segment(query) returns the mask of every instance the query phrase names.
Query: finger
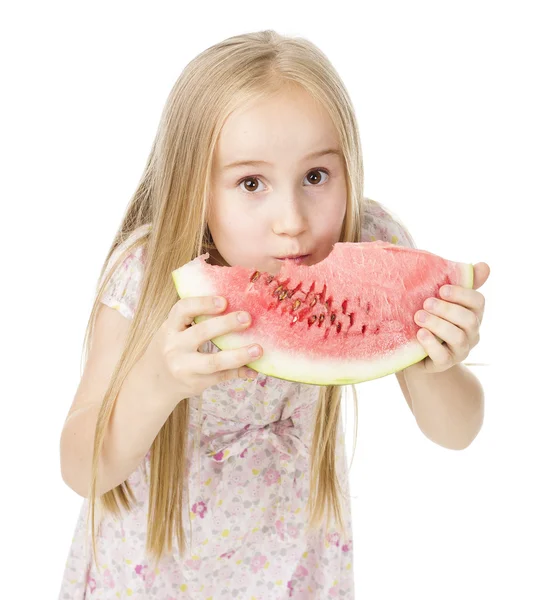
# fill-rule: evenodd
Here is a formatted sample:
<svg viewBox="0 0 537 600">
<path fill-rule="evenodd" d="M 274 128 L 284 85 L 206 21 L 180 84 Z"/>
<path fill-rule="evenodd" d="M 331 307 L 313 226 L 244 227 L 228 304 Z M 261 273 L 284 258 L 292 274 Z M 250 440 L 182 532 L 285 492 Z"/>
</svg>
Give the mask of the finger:
<svg viewBox="0 0 537 600">
<path fill-rule="evenodd" d="M 423 327 L 427 328 L 432 336 L 433 333 L 446 343 L 453 354 L 460 354 L 469 351 L 469 344 L 468 337 L 465 331 L 454 324 L 432 314 L 428 314 L 425 324 L 416 318 L 416 322 Z"/>
<path fill-rule="evenodd" d="M 444 286 L 440 289 L 440 296 L 448 301 L 462 306 L 481 314 L 484 310 L 485 304 L 485 298 L 483 294 L 475 290 L 469 289 L 454 285 Z M 445 293 L 449 288 L 449 294 Z"/>
<path fill-rule="evenodd" d="M 168 319 L 172 329 L 178 331 L 185 331 L 193 322 L 195 317 L 202 315 L 215 315 L 224 311 L 227 304 L 226 298 L 222 298 L 224 304 L 218 307 L 215 303 L 215 296 L 202 296 L 200 297 L 192 297 L 180 299 L 172 308 L 169 313 Z"/>
<path fill-rule="evenodd" d="M 207 319 L 200 322 L 185 332 L 182 341 L 187 349 L 191 349 L 193 347 L 197 348 L 201 346 L 206 342 L 211 340 L 219 336 L 230 333 L 234 331 L 238 332 L 243 331 L 249 327 L 251 323 L 251 316 L 243 311 L 236 311 L 227 314 Z M 245 315 L 246 321 L 242 322 L 238 319 Z"/>
<path fill-rule="evenodd" d="M 428 372 L 432 372 L 440 370 L 445 370 L 453 365 L 453 357 L 448 348 L 447 344 L 443 344 L 435 338 L 432 332 L 425 329 L 420 329 L 418 332 L 418 339 L 429 356 L 424 360 L 423 365 L 424 370 Z"/>
<path fill-rule="evenodd" d="M 198 373 L 204 375 L 210 375 L 218 373 L 227 372 L 232 371 L 234 377 L 242 377 L 246 376 L 246 372 L 245 365 L 251 363 L 259 358 L 262 354 L 262 348 L 257 344 L 246 346 L 232 350 L 226 350 L 214 353 L 198 353 L 195 359 L 195 363 L 194 370 Z M 242 369 L 241 373 L 238 372 Z"/>
<path fill-rule="evenodd" d="M 424 303 L 424 308 L 428 316 L 433 315 L 441 318 L 461 328 L 470 336 L 473 330 L 479 326 L 479 320 L 475 312 L 458 304 L 443 301 L 436 298 L 429 298 Z M 433 301 L 431 305 L 431 300 Z"/>
<path fill-rule="evenodd" d="M 481 262 L 474 265 L 474 277 L 473 288 L 476 289 L 480 288 L 488 279 L 490 274 L 490 267 L 486 262 Z"/>
</svg>

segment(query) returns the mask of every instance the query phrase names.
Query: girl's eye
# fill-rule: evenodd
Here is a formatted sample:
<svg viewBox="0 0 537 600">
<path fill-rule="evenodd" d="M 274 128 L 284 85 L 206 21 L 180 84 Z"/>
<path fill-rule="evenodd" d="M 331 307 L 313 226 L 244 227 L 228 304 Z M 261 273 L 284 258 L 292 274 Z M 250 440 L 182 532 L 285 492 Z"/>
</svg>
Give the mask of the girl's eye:
<svg viewBox="0 0 537 600">
<path fill-rule="evenodd" d="M 247 182 L 260 181 L 260 179 L 256 176 L 251 176 L 244 178 L 238 182 L 239 187 L 240 185 L 241 187 L 242 183 Z M 312 169 L 308 174 L 308 175 L 319 172 L 324 173 L 327 175 L 331 175 L 330 174 L 326 169 Z M 252 193 L 256 191 L 255 189 L 248 189 L 240 188 L 244 191 L 248 193 Z M 319 184 L 315 183 L 314 186 L 318 185 Z"/>
</svg>

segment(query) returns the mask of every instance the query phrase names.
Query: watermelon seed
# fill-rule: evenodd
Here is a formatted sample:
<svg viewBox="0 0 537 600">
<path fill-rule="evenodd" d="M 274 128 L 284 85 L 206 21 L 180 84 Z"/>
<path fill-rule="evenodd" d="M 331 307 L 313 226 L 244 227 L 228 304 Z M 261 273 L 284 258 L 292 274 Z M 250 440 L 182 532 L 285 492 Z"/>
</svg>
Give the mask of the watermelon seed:
<svg viewBox="0 0 537 600">
<path fill-rule="evenodd" d="M 266 281 L 265 281 L 267 285 L 271 283 L 275 276 L 273 275 L 269 275 L 266 279 Z"/>
<path fill-rule="evenodd" d="M 346 314 L 347 304 L 348 301 L 345 299 L 342 304 L 342 310 L 343 314 Z"/>
<path fill-rule="evenodd" d="M 294 303 L 292 308 L 292 312 L 293 311 L 297 310 L 300 306 L 301 304 L 301 302 L 298 298 Z"/>
<path fill-rule="evenodd" d="M 316 320 L 316 315 L 312 315 L 308 320 L 308 326 L 311 326 Z"/>
<path fill-rule="evenodd" d="M 289 291 L 285 290 L 279 295 L 279 300 L 281 301 L 287 297 L 288 292 Z"/>
<path fill-rule="evenodd" d="M 310 304 L 311 308 L 312 307 L 316 304 L 317 300 L 317 296 L 316 298 L 315 296 Z"/>
<path fill-rule="evenodd" d="M 251 276 L 250 280 L 251 282 L 255 282 L 260 276 L 260 272 L 258 271 L 257 271 Z"/>
<path fill-rule="evenodd" d="M 273 291 L 272 295 L 277 296 L 278 296 L 280 291 L 282 290 L 283 286 L 284 285 L 280 285 Z"/>
<path fill-rule="evenodd" d="M 350 320 L 350 324 L 349 328 L 353 326 L 354 320 L 354 313 L 350 313 L 350 315 L 348 315 Z"/>
<path fill-rule="evenodd" d="M 334 322 L 336 317 L 336 314 L 334 313 L 332 313 L 330 318 L 331 324 L 331 326 Z"/>
<path fill-rule="evenodd" d="M 337 333 L 339 333 L 341 329 L 342 325 L 341 322 L 338 322 L 336 329 Z"/>
<path fill-rule="evenodd" d="M 295 315 L 292 320 L 292 323 L 295 323 L 298 319 L 299 318 Z"/>
<path fill-rule="evenodd" d="M 318 326 L 320 327 L 325 318 L 325 315 L 323 314 L 322 313 L 319 317 Z"/>
</svg>

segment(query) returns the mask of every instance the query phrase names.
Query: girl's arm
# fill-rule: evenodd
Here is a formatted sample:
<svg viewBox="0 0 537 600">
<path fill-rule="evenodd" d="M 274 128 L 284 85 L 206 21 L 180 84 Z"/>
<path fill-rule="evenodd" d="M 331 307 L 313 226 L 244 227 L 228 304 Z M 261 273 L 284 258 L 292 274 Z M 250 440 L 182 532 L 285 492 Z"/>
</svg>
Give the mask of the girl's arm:
<svg viewBox="0 0 537 600">
<path fill-rule="evenodd" d="M 403 370 L 404 375 L 412 401 L 412 406 L 417 424 L 426 437 L 445 448 L 461 450 L 469 446 L 480 431 L 484 418 L 484 391 L 477 377 L 463 364 L 459 363 L 442 372 L 428 373 L 418 366 L 413 365 Z"/>
<path fill-rule="evenodd" d="M 88 497 L 96 422 L 103 396 L 109 384 L 110 378 L 119 359 L 127 336 L 129 321 L 117 311 L 103 304 L 99 310 L 95 324 L 93 341 L 81 381 L 61 434 L 60 448 L 62 477 L 67 485 L 81 496 Z M 177 404 L 177 399 L 161 398 L 155 392 L 142 357 L 126 378 L 116 401 L 105 436 L 98 472 L 96 495 L 100 496 L 123 482 L 134 472 L 146 455 L 159 431 Z"/>
</svg>

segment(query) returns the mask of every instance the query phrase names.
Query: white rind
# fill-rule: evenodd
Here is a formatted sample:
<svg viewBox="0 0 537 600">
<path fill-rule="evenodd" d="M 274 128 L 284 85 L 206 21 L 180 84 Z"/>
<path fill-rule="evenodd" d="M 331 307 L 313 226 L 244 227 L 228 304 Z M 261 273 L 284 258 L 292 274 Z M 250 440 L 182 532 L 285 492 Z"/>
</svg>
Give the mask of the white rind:
<svg viewBox="0 0 537 600">
<path fill-rule="evenodd" d="M 318 385 L 345 385 L 380 378 L 400 370 L 418 362 L 428 355 L 418 341 L 412 341 L 399 348 L 390 355 L 384 355 L 380 360 L 357 360 L 347 361 L 341 358 L 321 360 L 309 357 L 304 357 L 293 353 L 280 350 L 272 351 L 268 347 L 263 347 L 263 356 L 258 360 L 248 363 L 249 367 L 261 373 L 287 380 Z M 244 332 L 240 334 L 232 333 L 212 339 L 213 343 L 222 350 L 235 349 L 258 341 Z"/>
<path fill-rule="evenodd" d="M 203 260 L 201 258 L 210 256 L 206 254 L 196 260 L 190 262 L 172 272 L 172 276 L 174 281 L 175 286 L 181 298 L 186 297 L 212 295 L 216 295 L 214 287 L 207 279 L 202 276 L 202 270 L 197 266 L 198 260 Z"/>
</svg>

